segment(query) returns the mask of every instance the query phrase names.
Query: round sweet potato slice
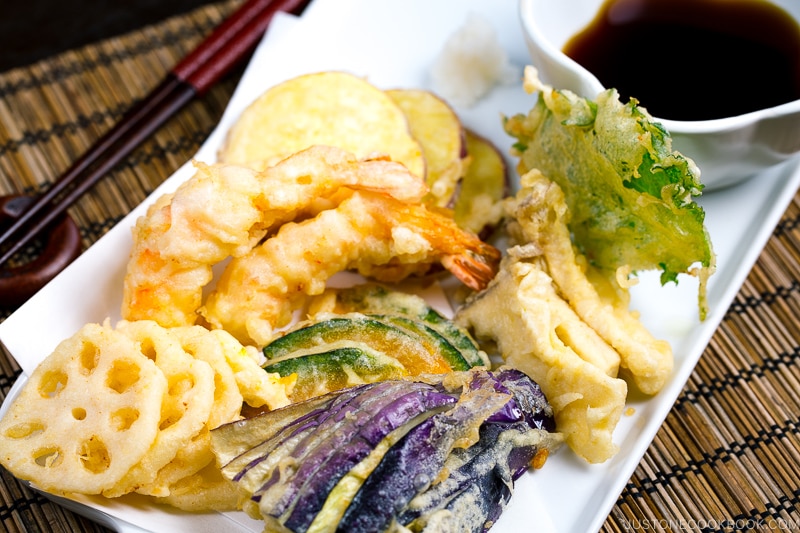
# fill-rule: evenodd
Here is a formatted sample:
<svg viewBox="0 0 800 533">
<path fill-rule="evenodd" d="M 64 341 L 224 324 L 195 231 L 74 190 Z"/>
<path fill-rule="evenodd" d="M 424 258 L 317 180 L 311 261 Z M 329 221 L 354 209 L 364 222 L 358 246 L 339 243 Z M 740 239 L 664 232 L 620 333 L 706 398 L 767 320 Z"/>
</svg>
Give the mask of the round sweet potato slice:
<svg viewBox="0 0 800 533">
<path fill-rule="evenodd" d="M 298 76 L 271 87 L 246 108 L 229 131 L 218 156 L 220 162 L 249 166 L 260 169 L 288 156 L 314 145 L 335 146 L 351 152 L 361 159 L 381 154 L 403 164 L 415 175 L 425 178 L 425 162 L 421 147 L 410 131 L 405 114 L 387 94 L 362 78 L 345 72 L 327 71 Z"/>
<path fill-rule="evenodd" d="M 461 184 L 454 208 L 454 218 L 460 227 L 471 231 L 484 238 L 488 238 L 500 222 L 503 216 L 502 201 L 510 191 L 510 184 L 505 161 L 497 148 L 489 140 L 469 130 L 466 133 L 466 144 L 469 157 L 469 164 Z"/>
<path fill-rule="evenodd" d="M 432 92 L 420 89 L 393 89 L 386 92 L 396 102 L 406 115 L 412 134 L 421 145 L 425 159 L 427 173 L 426 180 L 430 190 L 426 202 L 442 207 L 448 207 L 454 199 L 461 179 L 466 168 L 466 147 L 465 132 L 458 116 L 448 103 Z"/>
</svg>

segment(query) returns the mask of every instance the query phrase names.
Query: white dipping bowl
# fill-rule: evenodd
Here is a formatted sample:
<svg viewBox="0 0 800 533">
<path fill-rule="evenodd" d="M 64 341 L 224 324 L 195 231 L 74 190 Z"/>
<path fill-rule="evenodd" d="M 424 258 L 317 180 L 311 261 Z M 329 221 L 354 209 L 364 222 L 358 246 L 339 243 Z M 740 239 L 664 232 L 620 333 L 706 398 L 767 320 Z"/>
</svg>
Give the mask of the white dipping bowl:
<svg viewBox="0 0 800 533">
<path fill-rule="evenodd" d="M 695 161 L 701 172 L 701 180 L 707 191 L 732 185 L 754 176 L 760 172 L 794 157 L 800 150 L 800 99 L 778 106 L 727 118 L 697 121 L 683 121 L 654 118 L 666 128 L 673 140 L 673 148 Z M 591 23 L 605 0 L 520 0 L 519 6 L 522 25 L 533 66 L 538 69 L 540 80 L 557 89 L 567 89 L 585 98 L 593 99 L 601 92 L 606 89 L 594 75 L 562 52 L 567 41 Z M 796 18 L 800 21 L 800 0 L 770 0 Z M 769 90 L 758 86 L 758 80 L 749 80 L 743 71 L 742 85 L 729 90 L 742 92 L 744 98 L 748 91 Z M 640 104 L 646 109 L 646 102 Z"/>
</svg>

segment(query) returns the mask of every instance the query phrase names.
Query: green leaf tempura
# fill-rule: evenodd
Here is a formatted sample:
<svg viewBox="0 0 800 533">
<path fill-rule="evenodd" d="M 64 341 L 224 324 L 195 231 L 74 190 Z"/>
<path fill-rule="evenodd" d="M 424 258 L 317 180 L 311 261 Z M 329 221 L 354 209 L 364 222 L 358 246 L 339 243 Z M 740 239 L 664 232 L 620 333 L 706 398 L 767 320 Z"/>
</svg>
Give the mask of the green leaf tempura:
<svg viewBox="0 0 800 533">
<path fill-rule="evenodd" d="M 700 312 L 703 319 L 706 312 L 706 282 L 714 267 L 715 258 L 704 222 L 705 212 L 693 199 L 701 194 L 700 172 L 692 160 L 672 149 L 670 134 L 632 99 L 626 104 L 621 103 L 615 89 L 609 89 L 599 94 L 594 102 L 564 90 L 558 90 L 541 83 L 531 66 L 525 72 L 525 89 L 530 93 L 539 92 L 537 102 L 529 113 L 505 118 L 505 131 L 517 140 L 513 148 L 520 159 L 520 172 L 537 169 L 563 189 L 570 212 L 570 230 L 575 244 L 591 263 L 599 269 L 612 272 L 627 265 L 632 271 L 661 270 L 661 283 L 676 282 L 679 274 L 692 273 L 700 278 Z"/>
</svg>

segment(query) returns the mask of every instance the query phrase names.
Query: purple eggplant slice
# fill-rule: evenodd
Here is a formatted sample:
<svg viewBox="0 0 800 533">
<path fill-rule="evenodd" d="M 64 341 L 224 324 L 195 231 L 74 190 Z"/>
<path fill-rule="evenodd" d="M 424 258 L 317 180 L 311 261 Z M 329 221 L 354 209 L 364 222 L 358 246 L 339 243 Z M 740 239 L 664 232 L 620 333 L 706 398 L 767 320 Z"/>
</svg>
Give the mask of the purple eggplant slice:
<svg viewBox="0 0 800 533">
<path fill-rule="evenodd" d="M 238 483 L 245 492 L 253 493 L 264 484 L 273 469 L 286 456 L 308 435 L 314 432 L 322 421 L 344 408 L 360 394 L 362 387 L 354 387 L 331 393 L 323 397 L 325 401 L 320 403 L 313 399 L 306 403 L 309 411 L 267 438 L 229 460 L 224 460 L 232 454 L 227 451 L 227 443 L 230 439 L 229 432 L 248 431 L 263 427 L 269 428 L 275 413 L 282 414 L 283 409 L 262 414 L 255 418 L 229 424 L 211 431 L 211 446 L 221 465 L 223 475 Z M 299 411 L 297 404 L 286 407 Z M 269 429 L 261 430 L 265 435 L 269 435 Z"/>
<path fill-rule="evenodd" d="M 453 450 L 443 467 L 449 474 L 445 480 L 416 495 L 395 519 L 411 531 L 427 531 L 431 523 L 447 523 L 450 531 L 479 533 L 486 530 L 497 520 L 510 499 L 514 483 L 521 469 L 526 469 L 547 437 L 542 431 L 521 422 L 488 422 L 482 427 L 480 441 L 472 446 Z"/>
<path fill-rule="evenodd" d="M 540 451 L 553 452 L 562 441 L 554 430 L 552 410 L 538 386 L 523 373 L 506 367 L 495 371 L 475 368 L 465 371 L 373 383 L 347 388 L 212 430 L 212 447 L 222 466 L 222 473 L 250 497 L 243 507 L 251 516 L 265 520 L 267 530 L 303 533 L 307 531 L 378 532 L 400 525 L 411 531 L 439 531 L 445 529 L 481 533 L 499 517 L 512 494 L 514 482 L 528 467 Z"/>
<path fill-rule="evenodd" d="M 429 487 L 443 470 L 445 461 L 454 449 L 476 438 L 482 424 L 494 414 L 505 409 L 509 403 L 514 403 L 513 395 L 505 391 L 498 391 L 498 383 L 489 373 L 475 374 L 457 403 L 451 410 L 435 415 L 412 430 L 385 454 L 384 458 L 363 484 L 340 521 L 338 531 L 350 533 L 383 531 L 390 525 L 396 514 L 401 512 L 416 495 Z"/>
<path fill-rule="evenodd" d="M 456 398 L 438 391 L 428 384 L 409 382 L 392 382 L 405 390 L 393 391 L 385 387 L 372 387 L 372 400 L 364 409 L 346 413 L 347 423 L 317 442 L 313 449 L 306 453 L 291 477 L 282 485 L 280 494 L 271 488 L 274 495 L 272 499 L 262 495 L 260 502 L 261 513 L 282 521 L 285 515 L 287 527 L 293 530 L 301 530 L 308 527 L 322 507 L 329 493 L 339 480 L 363 459 L 391 432 L 404 427 L 424 416 L 429 416 L 456 403 Z"/>
</svg>

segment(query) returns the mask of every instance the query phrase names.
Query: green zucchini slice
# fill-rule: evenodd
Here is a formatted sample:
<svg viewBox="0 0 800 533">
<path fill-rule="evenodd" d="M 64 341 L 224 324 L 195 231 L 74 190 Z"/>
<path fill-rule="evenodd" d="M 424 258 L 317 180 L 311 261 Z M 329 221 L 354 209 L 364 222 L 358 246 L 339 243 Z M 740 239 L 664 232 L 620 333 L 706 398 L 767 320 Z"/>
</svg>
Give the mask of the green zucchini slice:
<svg viewBox="0 0 800 533">
<path fill-rule="evenodd" d="M 404 378 L 410 373 L 394 358 L 367 346 L 358 347 L 350 346 L 284 359 L 264 367 L 267 372 L 278 372 L 282 377 L 297 373 L 297 380 L 291 394 L 292 401 L 296 402 L 355 385 Z"/>
<path fill-rule="evenodd" d="M 452 370 L 468 370 L 472 366 L 463 356 L 459 350 L 455 347 L 442 335 L 422 321 L 399 315 L 371 315 L 371 317 L 406 330 L 411 334 L 419 337 L 422 344 L 426 346 L 431 353 L 445 360 Z"/>
<path fill-rule="evenodd" d="M 431 350 L 427 340 L 393 324 L 359 314 L 353 314 L 326 319 L 291 331 L 262 348 L 266 358 L 273 361 L 298 357 L 305 354 L 329 351 L 333 348 L 349 346 L 367 346 L 397 360 L 412 376 L 421 373 L 444 373 L 452 370 L 447 360 L 436 351 Z"/>
<path fill-rule="evenodd" d="M 420 320 L 446 338 L 452 345 L 456 347 L 471 366 L 491 366 L 487 355 L 478 345 L 468 332 L 444 316 L 428 304 L 424 299 L 417 295 L 388 289 L 380 285 L 374 284 L 365 284 L 351 288 L 340 290 L 337 294 L 337 311 L 345 313 L 350 312 L 359 312 L 367 315 L 374 314 L 398 314 Z"/>
</svg>

